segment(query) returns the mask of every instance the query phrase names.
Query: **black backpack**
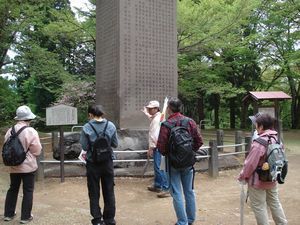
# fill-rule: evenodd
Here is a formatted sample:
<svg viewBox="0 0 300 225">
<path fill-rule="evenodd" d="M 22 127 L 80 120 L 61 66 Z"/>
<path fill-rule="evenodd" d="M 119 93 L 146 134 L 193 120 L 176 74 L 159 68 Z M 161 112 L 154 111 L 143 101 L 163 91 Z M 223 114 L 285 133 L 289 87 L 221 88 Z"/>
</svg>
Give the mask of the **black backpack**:
<svg viewBox="0 0 300 225">
<path fill-rule="evenodd" d="M 92 155 L 92 159 L 94 163 L 98 164 L 106 162 L 112 159 L 112 150 L 110 142 L 110 138 L 105 134 L 107 128 L 108 122 L 107 120 L 103 131 L 98 134 L 94 126 L 90 123 L 89 124 L 92 128 L 96 134 L 97 136 L 96 140 L 91 144 Z"/>
<path fill-rule="evenodd" d="M 18 136 L 24 129 L 28 127 L 29 126 L 24 126 L 16 132 L 14 126 L 13 126 L 11 130 L 11 135 L 6 141 L 3 146 L 2 152 L 2 156 L 4 164 L 7 166 L 17 166 L 23 163 L 26 158 L 26 155 L 29 150 L 25 151 Z"/>
<path fill-rule="evenodd" d="M 193 139 L 191 135 L 188 130 L 188 125 L 190 120 L 189 118 L 185 118 L 179 121 L 176 121 L 173 123 L 166 121 L 162 124 L 165 126 L 169 128 L 170 130 L 169 143 L 168 141 L 169 151 L 168 158 L 171 166 L 172 166 L 177 169 L 182 169 L 187 168 L 194 165 L 196 161 L 195 154 L 193 150 Z"/>
</svg>

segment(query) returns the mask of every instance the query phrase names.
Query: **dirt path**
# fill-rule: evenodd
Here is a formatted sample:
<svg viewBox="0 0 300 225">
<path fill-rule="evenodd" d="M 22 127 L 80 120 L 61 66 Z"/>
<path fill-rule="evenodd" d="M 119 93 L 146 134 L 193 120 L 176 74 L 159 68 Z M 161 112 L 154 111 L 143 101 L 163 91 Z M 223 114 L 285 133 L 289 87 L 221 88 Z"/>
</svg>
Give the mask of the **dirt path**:
<svg viewBox="0 0 300 225">
<path fill-rule="evenodd" d="M 47 225 L 88 225 L 90 219 L 89 208 L 85 178 L 66 178 L 65 183 L 60 183 L 60 180 L 51 178 L 37 183 L 34 198 L 34 209 L 33 207 L 34 221 L 30 224 Z M 155 194 L 151 193 L 146 190 L 147 185 L 151 184 L 151 178 L 116 178 L 116 190 L 117 208 L 116 219 L 119 225 L 173 225 L 176 221 L 171 198 L 160 199 L 156 198 Z M 196 174 L 195 185 L 195 191 L 197 196 L 198 216 L 195 225 L 239 225 L 239 204 L 240 188 L 235 179 L 238 174 L 240 169 L 235 170 L 221 171 L 219 178 L 213 179 L 204 174 L 200 173 Z M 279 186 L 281 200 L 289 221 L 289 225 L 300 225 L 300 216 L 299 212 L 300 204 L 300 194 L 299 190 L 300 180 L 299 176 L 300 170 L 299 166 L 300 160 L 300 155 L 289 155 L 290 168 L 286 184 Z M 3 205 L 8 184 L 8 177 L 6 173 L 6 169 L 1 163 L 0 182 L 0 215 L 3 216 Z M 254 215 L 247 204 L 245 207 L 245 224 L 250 225 L 255 224 Z M 0 224 L 19 224 L 20 206 L 21 198 L 19 197 L 17 211 L 18 217 L 12 222 L 0 222 Z"/>
<path fill-rule="evenodd" d="M 43 181 L 37 181 L 34 196 L 34 205 L 33 209 L 34 219 L 30 224 L 35 225 L 86 225 L 90 224 L 89 205 L 85 177 L 80 177 L 76 178 L 66 178 L 64 183 L 60 183 L 60 178 L 48 178 Z M 151 184 L 152 178 L 116 178 L 116 194 L 117 206 L 116 219 L 118 225 L 174 225 L 176 221 L 172 203 L 172 198 L 158 199 L 155 194 L 146 190 L 146 187 Z M 195 179 L 195 191 L 197 198 L 197 220 L 194 225 L 239 225 L 239 206 L 240 186 L 235 180 L 241 168 L 232 170 L 220 171 L 218 179 L 213 179 L 208 177 L 207 173 L 197 173 Z M 280 197 L 290 225 L 300 225 L 300 193 L 299 189 L 300 185 L 300 148 L 299 131 L 296 132 L 292 132 L 285 138 L 287 145 L 289 164 L 289 173 L 285 184 L 279 186 Z M 17 216 L 15 220 L 11 222 L 2 222 L 5 195 L 9 184 L 9 176 L 7 172 L 7 168 L 3 166 L 1 159 L 0 162 L 0 224 L 14 225 L 19 224 L 20 212 L 21 196 L 19 196 L 17 210 Z M 248 203 L 245 207 L 245 225 L 255 225 L 255 219 Z M 271 220 L 269 225 L 275 225 Z"/>
</svg>

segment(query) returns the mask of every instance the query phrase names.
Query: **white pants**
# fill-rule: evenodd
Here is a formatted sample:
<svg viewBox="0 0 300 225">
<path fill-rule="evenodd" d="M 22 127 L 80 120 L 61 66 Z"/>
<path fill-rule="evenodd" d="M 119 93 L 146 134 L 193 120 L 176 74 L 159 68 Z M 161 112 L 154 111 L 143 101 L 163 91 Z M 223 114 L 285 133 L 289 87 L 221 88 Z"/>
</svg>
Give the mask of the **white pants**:
<svg viewBox="0 0 300 225">
<path fill-rule="evenodd" d="M 251 202 L 251 207 L 255 215 L 257 223 L 257 225 L 269 225 L 268 219 L 268 215 L 267 206 L 269 207 L 272 214 L 272 217 L 276 225 L 286 225 L 287 223 L 286 217 L 278 197 L 278 193 L 277 184 L 274 188 L 265 190 L 261 189 L 256 189 L 252 187 L 248 186 L 249 196 L 249 198 Z"/>
</svg>

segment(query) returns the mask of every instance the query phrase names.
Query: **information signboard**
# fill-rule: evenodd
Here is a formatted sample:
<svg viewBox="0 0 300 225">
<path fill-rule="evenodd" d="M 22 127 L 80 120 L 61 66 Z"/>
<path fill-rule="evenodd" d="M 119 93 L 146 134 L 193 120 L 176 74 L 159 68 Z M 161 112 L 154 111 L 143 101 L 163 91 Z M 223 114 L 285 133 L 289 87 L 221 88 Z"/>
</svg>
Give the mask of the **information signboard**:
<svg viewBox="0 0 300 225">
<path fill-rule="evenodd" d="M 275 118 L 275 108 L 273 107 L 260 107 L 259 109 L 258 107 L 258 112 L 261 113 L 268 114 L 274 118 Z"/>
<path fill-rule="evenodd" d="M 55 106 L 46 108 L 46 124 L 47 126 L 58 125 L 71 125 L 78 124 L 77 109 L 77 108 L 61 104 Z"/>
</svg>

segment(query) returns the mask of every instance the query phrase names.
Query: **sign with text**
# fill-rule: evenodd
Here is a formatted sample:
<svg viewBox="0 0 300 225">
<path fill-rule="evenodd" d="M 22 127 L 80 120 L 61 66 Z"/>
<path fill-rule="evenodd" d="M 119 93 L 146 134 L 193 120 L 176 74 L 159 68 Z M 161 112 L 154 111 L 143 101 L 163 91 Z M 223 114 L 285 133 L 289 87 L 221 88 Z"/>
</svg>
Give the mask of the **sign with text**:
<svg viewBox="0 0 300 225">
<path fill-rule="evenodd" d="M 78 123 L 77 112 L 77 108 L 61 104 L 56 106 L 46 108 L 46 124 L 47 126 L 56 125 L 71 125 L 76 124 Z"/>
<path fill-rule="evenodd" d="M 269 114 L 271 116 L 275 118 L 275 108 L 273 107 L 260 107 L 262 108 L 258 108 L 258 112 L 263 113 Z"/>
</svg>

